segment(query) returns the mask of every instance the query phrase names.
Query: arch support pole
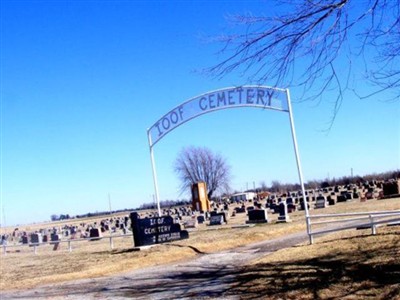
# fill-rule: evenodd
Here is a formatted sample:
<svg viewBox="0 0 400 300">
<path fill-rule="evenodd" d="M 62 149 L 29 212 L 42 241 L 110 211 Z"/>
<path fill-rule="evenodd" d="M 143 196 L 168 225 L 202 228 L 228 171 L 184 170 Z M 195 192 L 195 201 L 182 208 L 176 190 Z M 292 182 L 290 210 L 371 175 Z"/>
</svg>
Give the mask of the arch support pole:
<svg viewBox="0 0 400 300">
<path fill-rule="evenodd" d="M 155 166 L 155 162 L 154 158 L 152 141 L 151 138 L 151 134 L 149 130 L 148 131 L 148 137 L 150 153 L 150 157 L 151 161 L 152 169 L 153 180 L 155 192 L 155 196 L 157 204 L 158 216 L 161 217 L 161 212 L 160 203 L 158 186 L 156 170 Z"/>
<path fill-rule="evenodd" d="M 305 212 L 306 223 L 307 229 L 307 233 L 309 237 L 310 244 L 314 243 L 313 242 L 313 239 L 311 233 L 311 227 L 309 215 L 308 203 L 306 198 L 305 191 L 303 176 L 301 165 L 300 157 L 297 144 L 296 133 L 293 119 L 291 103 L 289 90 L 287 88 L 286 90 L 289 116 L 292 136 L 297 166 L 299 179 L 302 191 L 303 200 Z"/>
</svg>

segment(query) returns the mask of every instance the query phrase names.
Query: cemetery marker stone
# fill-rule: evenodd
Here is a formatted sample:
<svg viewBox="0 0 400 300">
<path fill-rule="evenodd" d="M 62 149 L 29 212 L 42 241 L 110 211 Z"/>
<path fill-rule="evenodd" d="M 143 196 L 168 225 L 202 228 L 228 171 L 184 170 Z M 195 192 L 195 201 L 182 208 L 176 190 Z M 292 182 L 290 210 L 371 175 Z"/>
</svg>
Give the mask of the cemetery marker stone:
<svg viewBox="0 0 400 300">
<path fill-rule="evenodd" d="M 139 214 L 136 212 L 132 212 L 130 215 L 133 233 L 134 243 L 136 247 L 145 246 L 168 242 L 188 238 L 189 236 L 188 232 L 184 230 L 181 230 L 180 224 L 174 222 L 172 217 L 170 216 L 154 217 L 141 219 Z"/>
</svg>

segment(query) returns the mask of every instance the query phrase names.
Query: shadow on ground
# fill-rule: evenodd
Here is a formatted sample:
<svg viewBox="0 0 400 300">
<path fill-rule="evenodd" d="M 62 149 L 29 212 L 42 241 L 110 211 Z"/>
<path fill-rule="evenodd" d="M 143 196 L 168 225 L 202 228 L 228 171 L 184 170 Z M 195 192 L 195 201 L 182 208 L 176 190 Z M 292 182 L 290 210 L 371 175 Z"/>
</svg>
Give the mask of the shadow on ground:
<svg viewBox="0 0 400 300">
<path fill-rule="evenodd" d="M 202 268 L 161 277 L 155 282 L 150 281 L 139 286 L 124 286 L 114 291 L 117 295 L 129 298 L 158 296 L 167 290 L 166 299 L 185 297 L 192 298 L 226 298 L 235 297 L 241 299 L 388 299 L 400 299 L 400 238 L 398 241 L 389 247 L 385 247 L 374 251 L 361 249 L 351 252 L 345 250 L 327 256 L 304 260 L 295 260 L 279 263 L 260 263 L 240 268 L 232 266 Z"/>
</svg>

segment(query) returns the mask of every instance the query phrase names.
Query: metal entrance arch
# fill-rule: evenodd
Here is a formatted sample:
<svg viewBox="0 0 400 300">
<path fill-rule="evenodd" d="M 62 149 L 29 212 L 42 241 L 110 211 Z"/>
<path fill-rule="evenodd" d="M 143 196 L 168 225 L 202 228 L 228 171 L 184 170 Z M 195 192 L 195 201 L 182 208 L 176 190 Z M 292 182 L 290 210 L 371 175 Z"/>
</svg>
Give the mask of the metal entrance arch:
<svg viewBox="0 0 400 300">
<path fill-rule="evenodd" d="M 306 198 L 300 159 L 298 151 L 295 129 L 292 113 L 289 89 L 261 86 L 246 85 L 244 86 L 225 88 L 205 93 L 190 99 L 174 108 L 163 116 L 157 121 L 147 130 L 155 191 L 158 213 L 161 217 L 161 212 L 156 170 L 155 165 L 153 148 L 155 144 L 170 132 L 185 123 L 201 115 L 223 109 L 242 107 L 251 107 L 265 109 L 269 109 L 288 113 L 290 122 L 292 137 L 296 159 L 299 179 L 300 181 L 304 203 L 307 227 L 307 233 L 309 234 L 310 230 L 308 204 Z"/>
</svg>

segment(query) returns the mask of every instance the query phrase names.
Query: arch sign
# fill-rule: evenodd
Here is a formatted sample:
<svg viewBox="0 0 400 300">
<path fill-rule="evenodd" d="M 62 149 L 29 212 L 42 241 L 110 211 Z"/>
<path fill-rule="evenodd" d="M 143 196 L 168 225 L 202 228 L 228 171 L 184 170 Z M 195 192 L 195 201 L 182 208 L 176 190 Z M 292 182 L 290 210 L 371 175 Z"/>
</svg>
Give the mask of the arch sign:
<svg viewBox="0 0 400 300">
<path fill-rule="evenodd" d="M 222 89 L 206 93 L 188 100 L 170 111 L 153 124 L 148 131 L 150 147 L 154 145 L 168 133 L 179 126 L 188 121 L 203 114 L 212 112 L 218 110 L 230 108 L 245 107 L 265 108 L 289 112 L 286 90 L 260 86 L 241 86 Z"/>
<path fill-rule="evenodd" d="M 263 86 L 249 86 L 230 87 L 209 92 L 190 99 L 174 108 L 163 116 L 157 121 L 147 130 L 153 173 L 153 177 L 159 217 L 161 214 L 157 181 L 153 150 L 153 146 L 171 131 L 183 124 L 201 115 L 223 109 L 243 107 L 250 107 L 280 111 L 288 113 L 291 127 L 293 143 L 295 152 L 299 177 L 303 195 L 305 195 L 305 192 L 302 173 L 295 132 L 295 129 L 292 115 L 289 90 L 285 89 Z M 306 199 L 303 196 L 305 203 L 305 209 L 307 224 L 307 228 L 309 231 L 308 214 L 308 208 Z"/>
</svg>

